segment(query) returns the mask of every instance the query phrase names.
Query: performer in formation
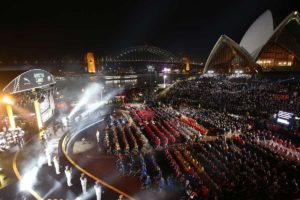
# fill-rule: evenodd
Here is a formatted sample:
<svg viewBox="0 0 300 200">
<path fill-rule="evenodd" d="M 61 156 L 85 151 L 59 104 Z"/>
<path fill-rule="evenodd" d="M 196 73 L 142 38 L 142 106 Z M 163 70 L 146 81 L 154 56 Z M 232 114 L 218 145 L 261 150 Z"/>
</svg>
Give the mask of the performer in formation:
<svg viewBox="0 0 300 200">
<path fill-rule="evenodd" d="M 102 150 L 100 144 L 100 134 L 99 130 L 97 130 L 96 135 L 97 142 L 98 146 L 98 151 L 101 152 Z"/>
<path fill-rule="evenodd" d="M 100 143 L 100 134 L 99 130 L 97 130 L 96 135 L 97 142 Z"/>
<path fill-rule="evenodd" d="M 87 179 L 84 173 L 82 173 L 80 179 L 81 184 L 82 188 L 83 194 L 86 194 L 87 188 Z"/>
<path fill-rule="evenodd" d="M 65 167 L 65 173 L 67 180 L 67 184 L 70 188 L 73 184 L 71 183 L 72 175 L 72 167 L 71 169 L 68 165 L 66 166 Z"/>
<path fill-rule="evenodd" d="M 48 162 L 48 166 L 52 166 L 52 161 L 51 157 L 52 157 L 50 150 L 46 148 L 45 151 L 46 157 Z"/>
<path fill-rule="evenodd" d="M 96 182 L 94 186 L 95 191 L 97 199 L 97 200 L 101 200 L 101 198 L 103 191 L 102 193 L 102 188 L 100 184 L 98 183 L 100 182 Z"/>
<path fill-rule="evenodd" d="M 54 167 L 55 167 L 56 174 L 60 174 L 60 172 L 59 159 L 57 155 L 56 154 L 53 158 Z"/>
</svg>

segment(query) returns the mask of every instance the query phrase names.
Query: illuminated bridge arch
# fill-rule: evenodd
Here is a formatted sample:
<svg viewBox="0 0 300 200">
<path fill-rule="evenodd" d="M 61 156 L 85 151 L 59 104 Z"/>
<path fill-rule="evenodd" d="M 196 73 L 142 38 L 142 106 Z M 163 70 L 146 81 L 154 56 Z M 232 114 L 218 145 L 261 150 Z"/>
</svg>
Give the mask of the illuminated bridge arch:
<svg viewBox="0 0 300 200">
<path fill-rule="evenodd" d="M 170 52 L 157 47 L 151 46 L 136 46 L 134 47 L 130 47 L 122 51 L 113 58 L 114 60 L 123 61 L 154 61 L 173 62 L 178 62 L 180 59 Z"/>
</svg>

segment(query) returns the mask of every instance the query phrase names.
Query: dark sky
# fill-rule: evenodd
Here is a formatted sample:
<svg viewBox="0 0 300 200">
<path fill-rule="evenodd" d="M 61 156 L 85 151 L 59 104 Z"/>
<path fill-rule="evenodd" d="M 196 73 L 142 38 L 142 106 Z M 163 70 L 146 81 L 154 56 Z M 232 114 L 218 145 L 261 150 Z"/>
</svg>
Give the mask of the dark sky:
<svg viewBox="0 0 300 200">
<path fill-rule="evenodd" d="M 52 59 L 64 57 L 82 59 L 85 51 L 93 51 L 99 57 L 112 54 L 127 47 L 146 44 L 156 46 L 170 51 L 176 54 L 185 54 L 195 58 L 205 59 L 220 35 L 225 34 L 239 42 L 244 33 L 254 20 L 267 9 L 271 10 L 277 24 L 292 11 L 296 10 L 300 11 L 300 0 L 230 0 L 217 1 L 209 0 L 205 1 L 171 0 L 131 0 L 83 1 L 79 2 L 75 1 L 41 1 L 19 1 L 20 3 L 9 1 L 0 3 L 0 60 L 35 59 Z"/>
</svg>

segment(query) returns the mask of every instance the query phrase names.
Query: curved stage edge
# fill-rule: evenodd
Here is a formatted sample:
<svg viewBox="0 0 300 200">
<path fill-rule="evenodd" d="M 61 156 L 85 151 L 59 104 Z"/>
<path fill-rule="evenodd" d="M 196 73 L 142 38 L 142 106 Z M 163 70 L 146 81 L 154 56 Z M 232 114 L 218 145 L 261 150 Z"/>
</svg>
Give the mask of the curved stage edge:
<svg viewBox="0 0 300 200">
<path fill-rule="evenodd" d="M 124 196 L 128 199 L 131 200 L 135 200 L 135 198 L 115 187 L 100 179 L 82 167 L 77 164 L 69 155 L 70 150 L 70 146 L 69 145 L 74 138 L 79 134 L 89 128 L 105 120 L 103 116 L 101 119 L 96 122 L 89 125 L 85 127 L 79 131 L 72 133 L 68 132 L 61 138 L 59 146 L 60 147 L 59 150 L 60 150 L 59 154 L 64 156 L 68 161 L 71 164 L 80 171 L 85 174 L 89 177 L 95 181 L 97 181 L 102 185 L 107 188 L 119 194 Z"/>
</svg>

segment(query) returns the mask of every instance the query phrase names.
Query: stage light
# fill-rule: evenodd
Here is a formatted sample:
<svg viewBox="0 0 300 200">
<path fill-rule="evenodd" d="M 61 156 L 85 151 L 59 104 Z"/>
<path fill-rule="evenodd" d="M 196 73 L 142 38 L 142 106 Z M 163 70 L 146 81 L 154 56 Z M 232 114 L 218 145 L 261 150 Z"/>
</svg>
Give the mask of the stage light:
<svg viewBox="0 0 300 200">
<path fill-rule="evenodd" d="M 93 98 L 98 94 L 94 92 L 97 91 L 99 91 L 102 86 L 100 84 L 94 83 L 90 85 L 85 89 L 83 94 L 81 98 L 74 108 L 73 108 L 68 116 L 70 119 L 76 113 L 85 105 Z"/>
<path fill-rule="evenodd" d="M 2 99 L 2 101 L 4 104 L 13 105 L 14 103 L 12 99 L 13 98 L 11 98 L 8 96 L 4 96 Z"/>
<path fill-rule="evenodd" d="M 34 185 L 35 185 L 36 180 L 35 176 L 36 178 L 38 171 L 39 168 L 35 166 L 36 167 L 31 168 L 28 172 L 24 174 L 23 178 L 20 183 L 20 191 L 27 191 L 31 190 Z"/>
</svg>

